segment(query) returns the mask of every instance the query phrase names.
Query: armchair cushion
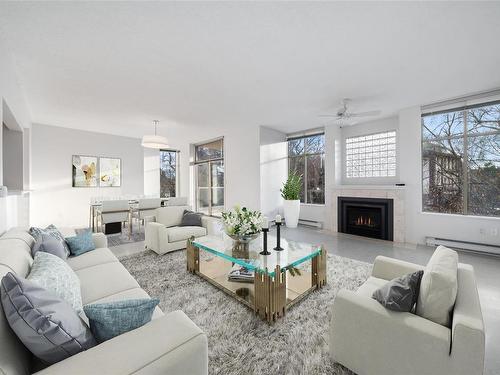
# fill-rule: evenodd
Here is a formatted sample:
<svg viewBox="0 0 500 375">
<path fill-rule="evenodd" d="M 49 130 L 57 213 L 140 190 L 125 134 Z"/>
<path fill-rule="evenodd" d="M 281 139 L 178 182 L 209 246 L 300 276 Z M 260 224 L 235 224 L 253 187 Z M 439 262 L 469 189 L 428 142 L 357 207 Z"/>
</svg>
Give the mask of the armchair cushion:
<svg viewBox="0 0 500 375">
<path fill-rule="evenodd" d="M 181 223 L 184 211 L 190 209 L 188 206 L 173 206 L 169 207 L 162 207 L 157 209 L 157 222 L 162 224 L 166 227 L 171 227 L 180 225 Z"/>
<path fill-rule="evenodd" d="M 417 306 L 417 314 L 436 323 L 449 327 L 451 322 L 451 314 L 456 299 L 458 287 L 457 275 L 458 263 L 458 255 L 456 251 L 447 248 L 443 246 L 438 246 L 428 263 L 426 267 L 422 278 Z"/>
<path fill-rule="evenodd" d="M 174 242 L 183 241 L 188 239 L 192 236 L 197 237 L 205 236 L 207 233 L 206 228 L 199 226 L 184 226 L 180 227 L 173 227 L 167 229 L 168 237 L 168 242 Z"/>
</svg>

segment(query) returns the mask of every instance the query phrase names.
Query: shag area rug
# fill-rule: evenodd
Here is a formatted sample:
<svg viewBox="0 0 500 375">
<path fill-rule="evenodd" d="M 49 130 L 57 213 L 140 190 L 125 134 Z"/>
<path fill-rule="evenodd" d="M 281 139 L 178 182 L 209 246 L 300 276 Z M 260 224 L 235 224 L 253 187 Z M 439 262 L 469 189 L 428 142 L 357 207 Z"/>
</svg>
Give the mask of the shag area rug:
<svg viewBox="0 0 500 375">
<path fill-rule="evenodd" d="M 288 311 L 285 317 L 272 324 L 268 324 L 256 316 L 253 311 L 202 279 L 186 271 L 186 252 L 182 250 L 160 256 L 151 251 L 120 258 L 122 263 L 136 279 L 141 286 L 149 295 L 160 299 L 160 307 L 165 313 L 176 310 L 183 310 L 208 336 L 209 364 L 209 374 L 242 374 L 319 374 L 354 375 L 351 371 L 332 361 L 329 356 L 329 342 L 328 333 L 332 303 L 338 291 L 343 288 L 355 290 L 368 278 L 372 267 L 370 264 L 334 255 L 328 255 L 327 286 L 320 290 L 312 293 Z"/>
</svg>

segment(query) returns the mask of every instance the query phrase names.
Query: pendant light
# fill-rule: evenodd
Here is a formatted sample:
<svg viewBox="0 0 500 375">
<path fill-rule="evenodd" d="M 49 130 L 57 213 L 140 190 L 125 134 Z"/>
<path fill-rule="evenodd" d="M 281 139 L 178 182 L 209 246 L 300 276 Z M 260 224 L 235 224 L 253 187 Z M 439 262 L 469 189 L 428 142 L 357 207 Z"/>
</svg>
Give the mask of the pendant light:
<svg viewBox="0 0 500 375">
<path fill-rule="evenodd" d="M 158 119 L 153 121 L 154 129 L 154 135 L 144 135 L 142 139 L 142 146 L 146 148 L 160 149 L 169 147 L 168 144 L 167 138 L 159 135 L 157 135 L 157 127 L 159 123 Z"/>
</svg>

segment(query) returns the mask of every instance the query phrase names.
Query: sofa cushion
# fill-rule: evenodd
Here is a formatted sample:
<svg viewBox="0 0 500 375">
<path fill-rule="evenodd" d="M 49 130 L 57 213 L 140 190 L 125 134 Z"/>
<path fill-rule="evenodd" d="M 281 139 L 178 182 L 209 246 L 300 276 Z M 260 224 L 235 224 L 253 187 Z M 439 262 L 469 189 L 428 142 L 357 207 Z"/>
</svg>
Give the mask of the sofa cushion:
<svg viewBox="0 0 500 375">
<path fill-rule="evenodd" d="M 95 341 L 89 329 L 69 304 L 43 288 L 29 281 L 9 273 L 1 280 L 1 298 L 4 311 L 10 326 L 27 348 L 37 357 L 50 364 L 55 363 L 96 345 Z"/>
<path fill-rule="evenodd" d="M 91 231 L 84 231 L 72 237 L 66 237 L 66 241 L 69 247 L 71 254 L 75 256 L 81 255 L 87 252 L 95 249 L 94 241 L 93 240 Z"/>
<path fill-rule="evenodd" d="M 167 227 L 171 227 L 180 225 L 183 216 L 184 210 L 188 210 L 191 209 L 187 206 L 172 206 L 170 207 L 164 207 L 158 208 L 156 220 L 160 223 Z"/>
<path fill-rule="evenodd" d="M 168 234 L 168 242 L 174 242 L 183 241 L 188 239 L 192 236 L 197 237 L 206 236 L 206 228 L 197 226 L 184 226 L 182 227 L 176 227 L 168 228 L 167 232 Z"/>
<path fill-rule="evenodd" d="M 73 270 L 77 271 L 86 268 L 95 266 L 101 264 L 113 262 L 118 262 L 118 260 L 114 254 L 107 248 L 98 248 L 94 250 L 83 254 L 78 256 L 72 256 L 68 257 L 66 261 Z"/>
<path fill-rule="evenodd" d="M 92 267 L 88 267 L 75 272 L 80 279 L 82 295 L 82 300 L 84 305 L 105 297 L 110 296 L 129 289 L 138 288 L 139 284 L 136 281 L 123 266 L 120 262 L 113 262 L 109 263 L 101 264 Z"/>
<path fill-rule="evenodd" d="M 78 312 L 82 311 L 82 301 L 79 278 L 67 263 L 57 256 L 43 252 L 36 253 L 32 267 L 27 279 L 32 282 L 53 293 L 60 298 L 66 301 Z"/>
<path fill-rule="evenodd" d="M 54 238 L 44 233 L 43 232 L 34 245 L 31 252 L 33 257 L 35 257 L 36 253 L 40 251 L 41 252 L 45 252 L 56 256 L 64 260 L 68 257 L 64 246 L 61 241 Z"/>
<path fill-rule="evenodd" d="M 372 297 L 388 309 L 400 312 L 412 312 L 418 297 L 420 282 L 424 271 L 420 270 L 394 279 L 388 282 L 380 288 L 374 291 Z"/>
<path fill-rule="evenodd" d="M 458 256 L 457 252 L 443 246 L 439 246 L 435 251 L 425 268 L 421 283 L 419 296 L 417 304 L 417 314 L 436 323 L 449 327 L 451 322 L 451 314 L 456 298 L 458 287 L 457 275 L 458 263 Z"/>
<path fill-rule="evenodd" d="M 96 340 L 100 343 L 140 327 L 151 321 L 152 315 L 154 310 L 159 303 L 159 299 L 144 298 L 146 299 L 131 299 L 101 303 L 92 304 L 84 306 L 84 311 L 90 322 L 90 328 Z"/>
</svg>

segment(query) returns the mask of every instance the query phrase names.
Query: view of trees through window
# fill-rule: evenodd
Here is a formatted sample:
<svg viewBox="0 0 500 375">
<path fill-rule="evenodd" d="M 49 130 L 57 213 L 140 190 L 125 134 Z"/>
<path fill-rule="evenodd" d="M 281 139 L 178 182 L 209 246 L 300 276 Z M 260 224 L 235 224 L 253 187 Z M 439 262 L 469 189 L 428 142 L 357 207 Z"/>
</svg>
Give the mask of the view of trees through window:
<svg viewBox="0 0 500 375">
<path fill-rule="evenodd" d="M 220 139 L 195 146 L 195 162 L 196 184 L 196 205 L 197 211 L 210 215 L 217 216 L 221 214 L 224 209 L 224 172 L 223 149 L 223 139 Z"/>
<path fill-rule="evenodd" d="M 176 189 L 177 167 L 177 151 L 165 150 L 160 150 L 160 197 L 176 197 Z"/>
<path fill-rule="evenodd" d="M 317 204 L 325 204 L 325 179 L 324 156 L 324 134 L 317 134 L 309 136 L 297 138 L 292 138 L 288 140 L 288 165 L 289 173 L 296 172 L 302 176 L 304 186 L 301 192 L 300 199 L 302 203 Z"/>
<path fill-rule="evenodd" d="M 477 106 L 466 107 L 449 111 L 422 115 L 422 166 L 423 210 L 433 212 L 489 216 L 500 216 L 500 103 L 496 102 Z"/>
</svg>

